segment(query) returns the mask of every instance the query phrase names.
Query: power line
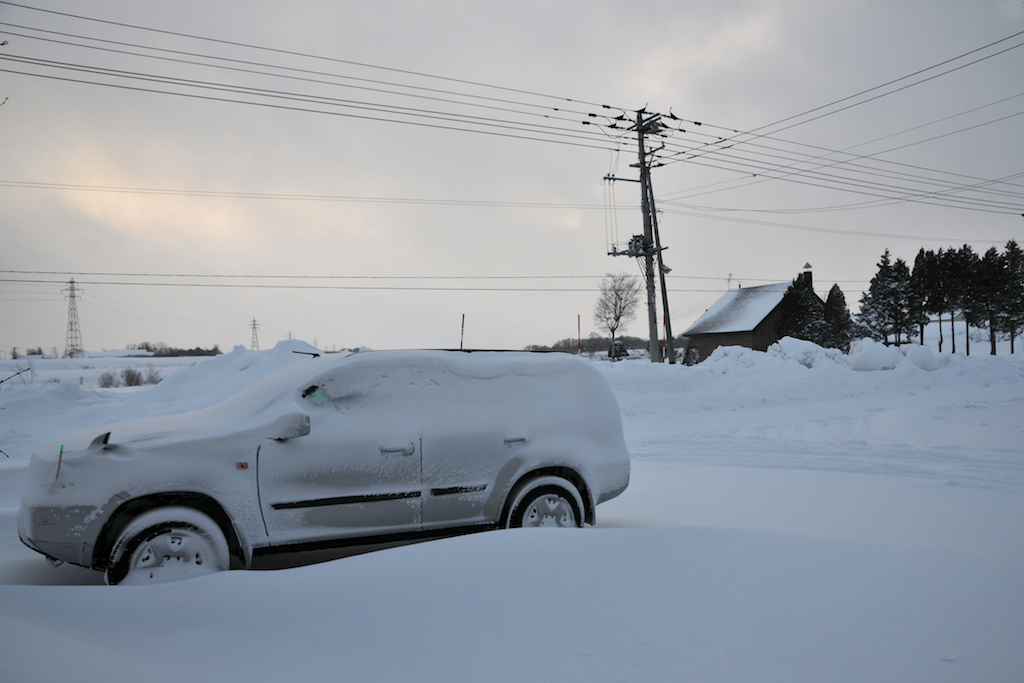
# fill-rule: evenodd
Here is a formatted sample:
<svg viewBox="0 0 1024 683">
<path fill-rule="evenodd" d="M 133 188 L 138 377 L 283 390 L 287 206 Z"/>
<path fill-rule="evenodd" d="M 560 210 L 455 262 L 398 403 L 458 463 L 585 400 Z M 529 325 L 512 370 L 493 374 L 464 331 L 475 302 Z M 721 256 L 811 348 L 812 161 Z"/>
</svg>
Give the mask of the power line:
<svg viewBox="0 0 1024 683">
<path fill-rule="evenodd" d="M 264 102 L 257 102 L 189 93 L 178 92 L 118 84 L 106 83 L 49 75 L 45 75 L 0 68 L 0 72 L 11 73 L 54 80 L 107 87 L 131 91 L 170 95 L 202 100 L 246 105 L 288 111 L 302 112 L 389 123 L 395 123 L 428 128 L 489 135 L 497 137 L 550 143 L 587 148 L 606 150 L 607 146 L 520 134 L 506 133 L 490 130 L 484 130 L 416 121 L 410 121 L 335 111 L 330 111 Z M 580 135 L 567 137 L 584 137 Z"/>
<path fill-rule="evenodd" d="M 159 273 L 97 272 L 46 271 L 40 270 L 0 270 L 0 273 L 13 274 L 77 275 L 115 277 L 157 277 L 180 278 L 230 278 L 253 279 L 341 279 L 364 280 L 464 280 L 513 279 L 600 279 L 604 275 L 497 275 L 475 276 L 400 276 L 374 275 L 367 276 L 347 275 L 281 275 L 215 274 Z"/>
<path fill-rule="evenodd" d="M 34 7 L 5 0 L 0 0 L 0 4 L 4 4 L 22 9 L 67 17 L 75 19 L 153 33 L 185 38 L 234 47 L 238 47 L 277 54 L 294 56 L 334 63 L 402 74 L 519 94 L 596 107 L 607 107 L 607 105 L 527 90 L 450 77 L 442 76 L 405 69 L 389 67 L 291 50 L 282 49 L 185 33 L 102 19 L 53 10 Z"/>
<path fill-rule="evenodd" d="M 571 293 L 576 292 L 593 294 L 597 290 L 593 288 L 513 287 L 447 287 L 401 286 L 320 285 L 298 284 L 260 284 L 210 283 L 123 281 L 83 281 L 78 284 L 113 286 L 201 288 L 246 289 L 323 290 L 379 291 L 466 292 L 491 292 L 500 293 L 517 292 L 556 293 Z M 61 284 L 59 280 L 0 279 L 0 283 Z M 684 292 L 721 292 L 721 289 L 675 289 L 669 291 Z"/>
<path fill-rule="evenodd" d="M 852 108 L 907 89 L 961 69 L 978 63 L 1012 50 L 1024 46 L 1024 42 L 1011 47 L 918 81 L 833 111 L 780 128 L 776 127 L 782 124 L 834 106 L 928 72 L 1017 37 L 1024 35 L 1024 31 L 1020 31 L 1006 37 L 916 71 L 906 75 L 831 102 L 753 129 L 740 135 L 752 136 L 747 140 L 737 140 L 731 137 L 729 141 L 735 140 L 734 144 L 742 144 L 754 138 L 765 136 L 758 131 L 775 128 L 770 133 L 774 134 Z"/>
<path fill-rule="evenodd" d="M 1024 35 L 1024 29 L 1008 36 L 906 75 L 806 111 L 756 128 L 752 132 L 774 127 L 781 124 L 833 106 L 917 76 L 1012 39 Z M 989 59 L 1014 49 L 1024 46 L 1023 42 L 1000 51 L 899 88 L 822 115 L 772 132 L 777 133 L 797 125 L 802 125 L 811 121 L 884 97 Z"/>
<path fill-rule="evenodd" d="M 844 150 L 835 150 L 819 146 L 768 136 L 761 136 L 766 139 L 789 145 L 812 149 L 821 152 L 813 155 L 807 155 L 770 145 L 749 143 L 749 147 L 786 153 L 798 158 L 793 159 L 793 163 L 783 166 L 775 166 L 767 171 L 778 171 L 793 168 L 799 163 L 807 163 L 837 155 L 843 155 L 850 158 L 843 160 L 835 160 L 825 164 L 821 164 L 812 169 L 802 169 L 796 172 L 802 172 L 841 165 L 874 173 L 880 172 L 879 166 L 870 166 L 859 162 L 870 161 L 889 166 L 908 168 L 929 173 L 974 180 L 1007 184 L 1004 180 L 994 181 L 974 176 L 931 168 L 880 158 L 884 154 L 965 132 L 1020 116 L 1024 114 L 1024 110 L 913 142 L 877 151 L 868 155 L 850 153 L 846 150 L 892 136 L 888 136 L 849 147 Z M 944 181 L 917 173 L 890 171 L 885 171 L 888 177 L 927 182 L 944 183 L 949 186 L 953 186 L 952 181 Z M 664 163 L 680 161 L 668 157 Z M 1003 193 L 1023 197 L 1023 193 Z M 1024 185 L 1011 184 L 1011 186 L 1024 189 Z M 733 146 L 724 146 L 720 152 Z M 764 156 L 777 156 L 764 153 L 760 153 Z M 913 130 L 922 126 L 918 126 L 908 130 Z"/>
<path fill-rule="evenodd" d="M 254 61 L 137 44 L 18 25 L 0 21 L 0 25 L 52 35 L 57 35 L 95 42 L 215 61 L 278 70 L 286 73 L 277 73 L 143 53 L 59 40 L 5 30 L 5 34 L 87 50 L 99 51 L 206 68 L 210 68 L 366 91 L 516 113 L 531 116 L 576 122 L 575 118 L 562 117 L 559 113 L 586 115 L 586 111 L 575 110 L 528 102 L 492 97 L 466 92 L 441 89 L 354 76 L 346 74 L 286 66 Z M 387 86 L 398 90 L 322 80 L 311 76 L 321 76 L 377 86 Z M 540 111 L 525 111 L 521 109 L 512 109 L 498 104 L 532 108 Z M 480 101 L 481 103 L 450 99 L 456 97 Z M 297 76 L 288 73 L 306 75 Z M 418 93 L 434 93 L 428 95 Z"/>
<path fill-rule="evenodd" d="M 85 67 L 67 66 L 56 66 L 36 60 L 0 55 L 0 60 L 102 75 L 113 75 L 126 79 L 192 88 L 201 92 L 180 91 L 38 73 L 0 67 L 0 71 L 32 77 L 133 91 L 252 106 L 289 111 L 312 113 L 358 119 L 472 133 L 598 149 L 608 149 L 607 141 L 584 131 L 576 132 L 563 128 L 495 119 L 368 103 L 355 104 L 311 95 L 292 94 L 220 84 L 212 84 L 147 75 L 111 74 L 112 70 L 95 71 Z M 257 101 L 205 94 L 201 91 L 210 91 L 267 98 L 272 101 Z M 301 106 L 297 103 L 327 107 L 339 107 L 350 111 L 341 111 Z M 355 113 L 361 111 L 390 115 L 390 117 Z M 272 100 L 281 100 L 298 104 L 281 104 Z M 403 116 L 413 120 L 394 118 Z"/>
<path fill-rule="evenodd" d="M 732 151 L 733 145 L 697 156 L 670 159 L 669 163 L 685 162 L 700 166 L 739 173 L 745 176 L 784 181 L 826 189 L 846 191 L 880 198 L 872 203 L 909 202 L 995 213 L 1017 215 L 1024 206 L 1024 194 L 988 188 L 993 185 L 1007 185 L 1006 181 L 1021 175 L 1017 174 L 994 180 L 982 179 L 973 184 L 957 184 L 917 174 L 893 172 L 876 167 L 848 161 L 819 164 L 817 168 L 797 168 L 801 164 L 807 164 L 826 155 L 811 156 L 775 147 L 750 143 L 754 148 L 772 150 L 751 152 Z M 1004 202 L 989 197 L 955 196 L 966 192 L 1021 198 L 1021 203 Z M 881 182 L 876 178 L 887 178 L 923 185 L 922 189 Z M 866 180 L 841 174 L 846 167 L 856 174 L 868 175 Z M 839 166 L 839 172 L 826 173 L 817 169 Z M 933 173 L 969 177 L 930 169 L 922 169 Z M 872 156 L 848 155 L 854 159 L 870 160 Z M 680 145 L 669 141 L 664 145 L 671 149 Z M 913 167 L 908 165 L 882 160 L 882 163 Z M 833 150 L 826 150 L 828 154 L 840 154 Z"/>
<path fill-rule="evenodd" d="M 397 107 L 393 105 L 383 105 L 376 103 L 359 102 L 350 100 L 340 100 L 336 98 L 325 98 L 318 96 L 263 89 L 258 89 L 241 86 L 211 83 L 207 81 L 198 81 L 185 79 L 165 77 L 157 77 L 149 75 L 143 75 L 138 72 L 128 72 L 117 70 L 88 67 L 71 66 L 65 63 L 51 62 L 44 60 L 36 60 L 29 63 L 56 68 L 83 70 L 89 73 L 106 75 L 124 78 L 140 78 L 144 80 L 155 80 L 161 83 L 187 87 L 210 88 L 239 95 L 243 94 L 261 97 L 280 97 L 295 100 L 309 104 L 320 104 L 349 107 L 402 116 L 421 116 L 440 120 L 451 123 L 460 123 L 464 125 L 479 126 L 493 126 L 510 129 L 522 132 L 530 132 L 535 136 L 539 135 L 544 136 L 544 141 L 552 141 L 549 136 L 568 136 L 578 139 L 595 140 L 592 138 L 571 133 L 564 128 L 552 126 L 540 126 L 485 117 L 468 116 L 449 112 L 437 112 L 407 107 Z M 903 192 L 906 196 L 895 199 L 888 195 L 884 195 L 879 201 L 870 202 L 874 205 L 890 201 L 910 201 L 915 199 L 919 200 L 923 195 L 932 198 L 940 197 L 944 201 L 934 202 L 942 205 L 945 201 L 959 204 L 961 208 L 969 208 L 979 203 L 966 199 L 957 197 L 955 201 L 947 198 L 948 193 L 934 191 L 922 192 L 911 192 L 906 188 L 890 188 L 883 184 L 874 183 L 874 186 L 894 192 Z M 819 174 L 815 177 L 824 182 L 849 185 L 853 180 L 842 177 L 824 177 Z M 98 83 L 79 79 L 78 82 L 85 82 L 96 85 L 104 85 L 112 87 L 123 87 L 108 83 Z M 721 150 L 707 149 L 697 156 L 703 156 L 717 152 L 722 157 Z M 806 168 L 787 175 L 808 175 L 812 171 Z M 392 119 L 385 119 L 381 117 L 368 117 L 380 120 L 395 122 L 413 123 L 409 121 L 399 121 Z M 267 103 L 256 103 L 246 100 L 237 100 L 231 100 L 243 104 L 259 104 L 264 105 Z M 261 67 L 290 69 L 290 67 L 278 67 L 261 63 Z M 174 91 L 159 91 L 168 94 L 183 95 L 187 94 Z M 690 157 L 685 157 L 684 160 L 692 160 L 694 156 L 694 149 L 690 148 Z M 624 114 L 617 117 L 609 118 L 609 121 L 616 121 L 624 118 Z M 488 132 L 492 133 L 496 131 L 482 131 L 474 129 L 463 128 L 460 130 L 471 130 L 475 132 Z M 1008 212 L 1016 212 L 1017 206 L 1008 206 Z M 778 168 L 766 171 L 762 168 L 762 174 L 768 172 L 777 172 Z M 990 55 L 973 62 L 982 61 L 996 55 Z M 992 212 L 991 202 L 987 202 L 988 210 Z M 194 62 L 189 63 L 201 66 L 212 66 L 207 64 L 198 64 Z M 195 53 L 186 53 L 182 51 L 175 52 L 196 56 Z M 604 127 L 617 128 L 616 123 Z M 753 136 L 755 133 L 744 133 L 743 135 Z M 806 163 L 800 161 L 788 160 L 794 163 Z M 704 143 L 704 148 L 708 147 L 710 143 Z M 406 87 L 393 84 L 388 84 L 397 87 Z M 321 110 L 307 110 L 325 113 Z M 29 29 L 33 30 L 48 31 L 44 29 Z M 828 166 L 838 165 L 837 161 Z M 390 94 L 400 94 L 389 90 Z M 447 128 L 454 128 L 451 126 L 440 126 Z M 265 75 L 278 75 L 276 74 L 268 74 L 261 72 Z M 968 65 L 960 65 L 959 69 Z M 39 76 L 41 74 L 25 74 Z M 85 38 L 91 40 L 103 40 L 97 39 Z M 598 129 L 603 128 L 598 123 Z M 466 93 L 459 93 L 463 97 Z M 754 137 L 768 137 L 762 135 Z M 108 42 L 118 42 L 116 41 L 104 41 Z M 723 137 L 718 140 L 725 140 Z M 535 137 L 530 139 L 539 139 Z M 957 188 L 958 191 L 963 188 Z"/>
<path fill-rule="evenodd" d="M 776 140 L 781 143 L 817 150 L 822 153 L 807 157 L 801 156 L 788 164 L 765 169 L 756 181 L 723 181 L 714 185 L 742 182 L 742 186 L 774 180 L 776 176 L 763 177 L 765 173 L 771 173 L 796 168 L 797 164 L 803 164 L 836 155 L 844 155 L 849 158 L 818 165 L 813 169 L 799 169 L 788 175 L 795 175 L 838 166 L 848 167 L 859 173 L 881 174 L 886 177 L 922 183 L 932 183 L 948 192 L 969 189 L 987 194 L 1012 197 L 1024 200 L 1024 193 L 995 189 L 989 186 L 997 185 L 1024 189 L 1020 184 L 1009 183 L 1007 179 L 1017 177 L 1017 174 L 994 180 L 958 173 L 927 168 L 911 164 L 878 158 L 880 155 L 915 145 L 956 134 L 1018 116 L 1024 113 L 1019 112 L 1009 115 L 896 147 L 881 150 L 870 155 L 851 154 L 847 150 L 892 136 L 888 136 L 849 147 L 845 150 L 833 150 L 823 147 L 765 136 L 766 139 Z M 971 184 L 944 180 L 919 174 L 884 170 L 879 166 L 859 163 L 864 161 L 871 161 L 888 166 L 907 168 L 928 173 L 977 181 Z M 891 201 L 881 200 L 842 205 L 833 208 L 846 208 L 890 204 L 902 200 L 896 199 Z M 740 186 L 735 185 L 730 188 L 723 188 L 709 192 L 698 193 L 685 191 L 670 193 L 665 199 L 669 199 L 676 195 L 685 194 L 689 197 L 732 189 Z M 796 154 L 775 146 L 750 143 L 752 147 Z M 784 212 L 801 212 L 804 210 L 784 210 Z"/>
<path fill-rule="evenodd" d="M 486 280 L 587 279 L 600 280 L 607 274 L 593 275 L 498 275 L 470 276 L 399 276 L 377 275 L 366 276 L 354 275 L 281 275 L 213 274 L 104 272 L 33 270 L 0 270 L 0 274 L 41 275 L 56 275 L 105 277 L 191 278 L 262 279 L 385 280 Z M 671 279 L 711 280 L 728 281 L 729 277 L 715 276 L 666 275 Z M 772 279 L 745 277 L 733 275 L 731 279 L 750 281 L 779 282 L 779 279 Z"/>
<path fill-rule="evenodd" d="M 663 213 L 715 220 L 732 222 L 767 227 L 771 227 L 801 231 L 872 238 L 895 239 L 928 242 L 963 243 L 1003 244 L 1005 240 L 992 240 L 973 238 L 938 237 L 889 233 L 878 233 L 841 229 L 826 228 L 768 221 L 756 219 L 708 214 L 670 209 L 663 209 Z"/>
<path fill-rule="evenodd" d="M 799 169 L 784 176 L 770 175 L 779 171 L 778 163 L 766 169 L 763 163 L 740 153 L 726 154 L 724 150 L 746 145 L 753 146 L 752 140 L 763 138 L 787 129 L 906 89 L 948 74 L 1024 46 L 1024 42 L 915 81 L 899 88 L 889 90 L 869 99 L 864 99 L 837 110 L 781 128 L 778 125 L 862 96 L 928 72 L 1022 35 L 1022 31 L 900 78 L 790 117 L 744 132 L 733 130 L 736 135 L 727 137 L 713 136 L 714 140 L 709 142 L 697 142 L 663 158 L 661 163 L 686 161 L 692 163 L 699 157 L 714 157 L 718 164 L 706 163 L 702 165 L 741 172 L 747 175 L 767 175 L 772 179 L 783 179 L 800 182 L 790 177 L 794 175 L 809 176 L 818 179 L 819 183 L 804 183 L 814 186 L 847 190 L 854 186 L 863 189 L 871 186 L 847 177 L 813 173 L 814 169 Z M 874 183 L 874 187 L 892 192 L 903 196 L 880 195 L 884 200 L 912 201 L 1001 213 L 1020 213 L 1020 206 L 1004 204 L 1005 212 L 979 206 L 991 207 L 992 202 L 967 198 L 948 196 L 968 189 L 977 190 L 977 187 L 957 187 L 943 191 L 934 189 L 911 191 L 907 188 L 888 188 L 884 184 Z M 934 137 L 936 139 L 1011 118 L 1020 114 L 1012 114 L 1005 117 Z M 789 164 L 781 168 L 786 169 L 814 160 L 790 152 Z M 918 182 L 939 182 L 935 179 L 909 174 L 890 174 L 889 177 L 910 178 Z M 699 127 L 704 124 L 696 121 L 689 121 L 670 115 L 672 119 Z M 832 162 L 827 166 L 850 165 L 846 162 Z M 982 190 L 989 194 L 1010 194 L 992 190 Z M 758 132 L 767 129 L 774 129 L 771 134 Z M 665 146 L 672 149 L 673 143 L 666 141 Z M 618 125 L 614 123 L 610 127 L 618 130 Z M 896 149 L 924 142 L 919 141 Z M 687 132 L 681 128 L 670 131 Z M 867 159 L 863 154 L 854 158 Z"/>
<path fill-rule="evenodd" d="M 748 156 L 720 152 L 716 158 L 698 163 L 689 158 L 685 161 L 700 166 L 742 173 L 748 176 L 766 176 L 771 179 L 825 189 L 838 190 L 884 199 L 977 211 L 988 213 L 1015 215 L 1021 213 L 1021 205 L 976 198 L 946 196 L 949 191 L 934 190 L 924 191 L 882 183 L 871 180 L 860 180 L 839 175 L 811 171 L 797 172 L 772 176 L 775 170 Z M 953 188 L 959 191 L 970 189 L 970 185 Z"/>
<path fill-rule="evenodd" d="M 11 180 L 0 180 L 0 187 L 65 191 L 100 192 L 147 195 L 207 197 L 214 198 L 334 202 L 397 204 L 476 207 L 604 210 L 603 205 L 576 203 L 534 202 L 490 200 L 442 199 L 309 194 L 207 190 L 88 185 L 84 184 L 42 182 Z M 632 207 L 623 207 L 626 211 Z"/>
<path fill-rule="evenodd" d="M 822 154 L 811 156 L 773 146 L 753 143 L 747 146 L 771 151 L 749 153 L 731 152 L 733 146 L 726 146 L 715 152 L 715 157 L 708 154 L 700 155 L 706 160 L 749 167 L 745 169 L 730 168 L 749 176 L 754 171 L 754 175 L 771 179 L 791 180 L 793 176 L 804 176 L 837 183 L 836 189 L 845 189 L 842 184 L 854 185 L 865 182 L 852 177 L 822 173 L 819 169 L 839 167 L 874 178 L 878 176 L 925 185 L 930 184 L 940 189 L 923 191 L 871 181 L 878 187 L 896 192 L 904 191 L 910 192 L 912 197 L 924 194 L 939 196 L 995 184 L 1007 186 L 1007 178 L 1016 178 L 1018 174 L 995 180 L 972 178 L 981 182 L 966 185 L 913 173 L 886 170 L 876 165 L 869 165 L 859 162 L 874 161 L 883 164 L 917 169 L 932 173 L 967 178 L 973 177 L 874 158 L 879 155 L 905 147 L 962 132 L 1024 114 L 1024 111 L 917 142 L 868 155 L 857 155 L 780 139 L 782 143 L 822 150 Z M 813 168 L 797 167 L 839 153 L 851 158 L 818 165 Z M 979 190 L 985 193 L 1024 199 L 1024 194 L 999 190 Z M 1018 205 L 1003 204 L 1012 213 L 1019 213 Z M 981 201 L 965 198 L 948 198 L 965 203 Z M 775 161 L 763 162 L 758 157 L 782 160 L 782 165 Z M 693 161 L 689 158 L 676 158 L 669 162 Z M 993 201 L 989 200 L 984 203 L 991 206 Z M 1019 185 L 1008 185 L 1012 187 L 1023 187 Z"/>
<path fill-rule="evenodd" d="M 680 150 L 658 163 L 689 161 L 706 156 L 705 166 L 827 189 L 848 191 L 877 198 L 858 205 L 875 206 L 901 201 L 1004 214 L 1021 212 L 1018 204 L 992 198 L 999 196 L 1017 198 L 1019 194 L 991 187 L 1004 181 L 981 180 L 968 186 L 914 174 L 887 171 L 854 162 L 878 156 L 851 155 L 852 160 L 839 160 L 809 168 L 797 168 L 821 158 L 750 142 L 755 139 L 776 139 L 760 131 L 901 82 L 1015 38 L 1024 31 L 867 90 L 747 132 L 732 131 L 738 136 L 683 146 L 669 140 L 666 148 Z M 313 113 L 603 149 L 627 134 L 617 122 L 626 119 L 624 109 L 619 116 L 589 113 L 586 123 L 606 137 L 555 125 L 349 99 L 83 65 L 27 57 L 0 55 L 0 59 L 40 68 L 85 73 L 99 77 L 142 81 L 190 91 L 163 89 L 9 69 L 0 71 L 82 84 Z M 156 47 L 0 22 L 30 31 L 222 62 L 215 64 L 119 50 L 114 52 L 131 56 L 342 87 L 359 87 L 295 76 L 299 73 L 372 83 L 386 87 L 365 89 L 395 97 L 420 97 L 456 105 L 490 108 L 514 114 L 568 122 L 566 117 L 448 99 L 458 97 L 557 112 L 572 111 L 550 105 L 419 86 L 185 51 Z M 283 50 L 30 7 L 19 3 L 0 2 L 14 7 L 119 27 L 371 69 L 376 69 L 548 99 L 598 107 L 603 111 L 614 111 L 618 108 L 535 92 L 287 50 Z M 448 204 L 446 200 L 363 199 L 331 196 L 109 188 L 91 186 L 0 181 L 0 186 L 74 190 L 176 194 L 241 198 L 334 201 L 384 201 L 397 203 Z M 850 105 L 845 109 L 897 92 L 1021 47 L 1024 42 Z M 463 205 L 550 207 L 585 209 L 601 208 L 590 205 L 464 202 Z M 27 35 L 31 39 L 59 43 L 82 49 L 111 51 L 107 48 Z M 867 180 L 819 170 L 838 166 L 857 174 L 871 173 Z M 741 153 L 724 151 L 741 144 L 770 152 Z M 278 74 L 223 65 L 227 62 L 286 72 Z M 879 177 L 924 185 L 920 187 L 902 186 L 880 181 Z M 446 97 L 424 96 L 407 90 L 429 91 Z M 230 96 L 203 94 L 194 90 L 220 92 Z M 610 137 L 606 130 L 623 131 Z M 295 104 L 273 103 L 281 99 Z"/>
<path fill-rule="evenodd" d="M 193 79 L 88 65 L 17 55 L 0 55 L 0 59 L 24 65 L 84 73 L 94 75 L 157 83 L 167 85 L 279 99 L 400 115 L 425 117 L 483 125 L 492 124 L 506 126 L 514 125 L 540 132 L 568 133 L 577 130 L 576 137 L 596 137 L 576 128 L 577 119 L 557 119 L 573 123 L 573 128 L 537 123 L 528 123 L 482 116 L 350 99 L 275 89 Z M 504 109 L 502 111 L 536 116 L 537 114 Z M 466 103 L 447 101 L 444 102 L 462 105 Z M 162 91 L 174 95 L 176 91 Z M 409 96 L 399 93 L 391 93 L 403 96 Z M 548 115 L 545 120 L 553 120 Z"/>
</svg>

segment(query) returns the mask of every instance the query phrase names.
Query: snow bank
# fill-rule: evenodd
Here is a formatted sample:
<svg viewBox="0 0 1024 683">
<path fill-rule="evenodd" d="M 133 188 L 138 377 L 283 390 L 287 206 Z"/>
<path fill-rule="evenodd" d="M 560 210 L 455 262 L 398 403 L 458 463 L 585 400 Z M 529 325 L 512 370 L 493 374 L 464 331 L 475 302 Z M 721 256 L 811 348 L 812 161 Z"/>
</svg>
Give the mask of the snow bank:
<svg viewBox="0 0 1024 683">
<path fill-rule="evenodd" d="M 854 342 L 851 346 L 850 356 L 852 369 L 859 371 L 872 371 L 893 370 L 899 363 L 904 358 L 898 348 L 886 346 L 873 340 L 865 338 Z"/>
<path fill-rule="evenodd" d="M 819 366 L 823 363 L 837 363 L 844 366 L 848 364 L 846 358 L 839 349 L 826 349 L 808 341 L 787 337 L 769 347 L 767 354 L 777 356 L 785 360 L 794 360 L 808 368 Z"/>
<path fill-rule="evenodd" d="M 917 345 L 905 345 L 900 348 L 902 354 L 914 365 L 922 370 L 931 371 L 938 370 L 941 364 L 940 358 L 934 353 L 930 347 Z"/>
<path fill-rule="evenodd" d="M 917 368 L 928 371 L 937 370 L 941 364 L 940 358 L 927 346 L 907 344 L 900 347 L 888 346 L 868 338 L 853 341 L 849 355 L 843 354 L 840 350 L 823 348 L 809 341 L 786 337 L 769 347 L 765 354 L 741 347 L 718 347 L 703 364 L 708 364 L 711 371 L 721 374 L 741 368 L 751 368 L 772 363 L 771 358 L 783 361 L 793 361 L 809 369 L 833 365 L 858 371 L 880 371 L 893 370 L 904 361 L 908 361 Z"/>
</svg>

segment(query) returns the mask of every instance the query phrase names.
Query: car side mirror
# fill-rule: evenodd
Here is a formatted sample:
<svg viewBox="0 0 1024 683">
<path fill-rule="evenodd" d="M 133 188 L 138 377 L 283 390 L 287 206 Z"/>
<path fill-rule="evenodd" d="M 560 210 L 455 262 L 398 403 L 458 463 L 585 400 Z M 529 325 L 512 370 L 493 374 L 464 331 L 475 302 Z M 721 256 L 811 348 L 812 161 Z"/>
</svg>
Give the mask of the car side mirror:
<svg viewBox="0 0 1024 683">
<path fill-rule="evenodd" d="M 301 413 L 292 413 L 283 416 L 275 420 L 270 426 L 268 438 L 281 442 L 290 439 L 308 435 L 310 432 L 310 419 L 308 415 Z"/>
</svg>

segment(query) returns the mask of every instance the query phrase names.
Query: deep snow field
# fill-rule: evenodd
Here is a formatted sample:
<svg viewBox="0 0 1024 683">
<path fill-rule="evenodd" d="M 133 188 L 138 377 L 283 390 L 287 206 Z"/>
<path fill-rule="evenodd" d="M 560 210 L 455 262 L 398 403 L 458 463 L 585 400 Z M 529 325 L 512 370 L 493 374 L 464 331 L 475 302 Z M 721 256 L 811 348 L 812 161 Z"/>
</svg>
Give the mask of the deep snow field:
<svg viewBox="0 0 1024 683">
<path fill-rule="evenodd" d="M 967 357 L 956 355 L 907 346 L 905 353 L 866 341 L 847 356 L 789 339 L 764 353 L 726 347 L 695 368 L 632 362 L 597 363 L 618 397 L 632 462 L 632 483 L 622 496 L 597 508 L 597 526 L 580 530 L 510 530 L 428 542 L 291 569 L 225 573 L 157 587 L 105 587 L 99 573 L 67 565 L 54 569 L 17 539 L 15 519 L 26 460 L 36 446 L 71 429 L 123 419 L 182 412 L 215 404 L 276 369 L 302 359 L 303 342 L 283 342 L 268 352 L 235 351 L 215 358 L 31 359 L 32 371 L 0 385 L 0 476 L 0 681 L 517 681 L 944 682 L 1024 681 L 1024 355 L 990 357 L 982 343 Z M 101 372 L 152 366 L 165 378 L 154 387 L 98 389 Z M 0 380 L 27 366 L 21 361 L 0 361 Z"/>
</svg>

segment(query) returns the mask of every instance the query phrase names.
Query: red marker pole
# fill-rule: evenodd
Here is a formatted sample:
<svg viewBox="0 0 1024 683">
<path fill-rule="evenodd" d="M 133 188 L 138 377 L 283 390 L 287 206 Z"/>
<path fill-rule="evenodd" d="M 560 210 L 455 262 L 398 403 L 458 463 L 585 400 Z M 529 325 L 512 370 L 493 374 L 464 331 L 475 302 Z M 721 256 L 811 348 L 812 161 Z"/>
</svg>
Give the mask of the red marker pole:
<svg viewBox="0 0 1024 683">
<path fill-rule="evenodd" d="M 464 349 L 463 348 L 464 335 L 465 321 L 465 314 L 462 314 L 462 324 L 460 336 L 460 350 Z"/>
</svg>

